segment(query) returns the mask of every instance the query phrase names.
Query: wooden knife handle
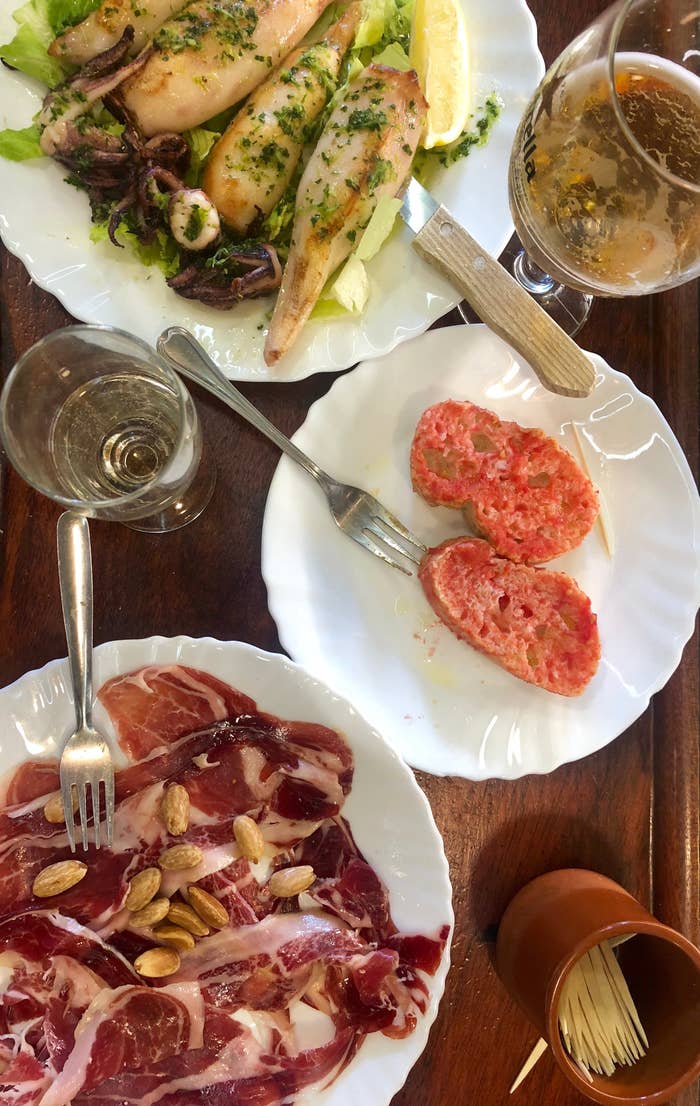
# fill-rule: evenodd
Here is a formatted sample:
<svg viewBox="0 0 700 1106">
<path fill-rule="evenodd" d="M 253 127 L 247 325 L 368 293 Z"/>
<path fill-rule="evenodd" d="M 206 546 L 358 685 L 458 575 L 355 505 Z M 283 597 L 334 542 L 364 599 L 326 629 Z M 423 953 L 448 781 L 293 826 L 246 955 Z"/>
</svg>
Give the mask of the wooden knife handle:
<svg viewBox="0 0 700 1106">
<path fill-rule="evenodd" d="M 454 218 L 446 208 L 440 206 L 414 239 L 414 247 L 421 256 L 442 273 L 461 293 L 481 319 L 497 334 L 516 350 L 533 368 L 542 384 L 551 391 L 568 396 L 584 397 L 590 394 L 595 382 L 595 367 L 576 344 L 542 309 L 506 270 L 485 251 Z"/>
</svg>

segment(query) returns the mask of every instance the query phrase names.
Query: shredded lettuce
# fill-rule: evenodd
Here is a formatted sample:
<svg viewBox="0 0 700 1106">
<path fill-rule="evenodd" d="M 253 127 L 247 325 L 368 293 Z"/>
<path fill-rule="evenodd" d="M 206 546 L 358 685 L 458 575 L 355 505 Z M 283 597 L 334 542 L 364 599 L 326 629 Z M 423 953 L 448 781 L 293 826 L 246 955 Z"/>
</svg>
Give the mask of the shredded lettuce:
<svg viewBox="0 0 700 1106">
<path fill-rule="evenodd" d="M 72 26 L 80 22 L 99 6 L 100 0 L 46 0 L 48 18 L 54 34 L 58 34 L 67 27 Z"/>
<path fill-rule="evenodd" d="M 345 310 L 353 314 L 360 314 L 365 309 L 369 296 L 370 290 L 369 279 L 364 265 L 356 253 L 350 256 L 331 285 L 330 294 Z"/>
<path fill-rule="evenodd" d="M 185 183 L 192 186 L 199 186 L 205 162 L 212 147 L 220 137 L 220 132 L 213 130 L 208 130 L 203 127 L 197 127 L 184 132 L 184 136 L 190 146 L 191 154 L 190 166 L 185 177 Z"/>
<path fill-rule="evenodd" d="M 373 63 L 387 66 L 402 71 L 409 71 L 412 67 L 409 58 L 406 52 L 399 43 L 391 43 L 373 57 Z"/>
<path fill-rule="evenodd" d="M 8 44 L 0 46 L 0 59 L 12 67 L 52 88 L 65 79 L 66 72 L 62 64 L 47 54 L 47 50 L 55 35 L 49 18 L 46 0 L 31 0 L 13 13 L 13 18 L 19 27 L 14 37 Z"/>
<path fill-rule="evenodd" d="M 58 85 L 66 78 L 67 68 L 48 54 L 48 48 L 56 35 L 67 26 L 80 21 L 96 7 L 100 0 L 29 0 L 12 15 L 19 28 L 9 43 L 0 46 L 0 58 L 9 65 L 51 87 Z"/>
<path fill-rule="evenodd" d="M 136 235 L 122 223 L 116 233 L 117 239 L 135 253 L 143 264 L 148 267 L 155 266 L 161 271 L 166 278 L 174 276 L 178 272 L 180 264 L 180 256 L 177 244 L 170 234 L 159 228 L 152 243 L 146 244 L 141 243 Z M 91 241 L 97 243 L 109 240 L 107 220 L 93 223 L 90 234 Z"/>
<path fill-rule="evenodd" d="M 377 254 L 389 236 L 393 228 L 396 216 L 401 206 L 402 200 L 384 195 L 379 199 L 355 252 L 360 261 L 368 261 Z"/>
<path fill-rule="evenodd" d="M 364 56 L 362 61 L 366 64 L 371 60 L 376 60 L 375 55 L 392 43 L 396 42 L 408 53 L 414 0 L 365 0 L 362 19 L 359 25 L 353 48 L 356 51 L 371 47 L 371 57 Z"/>
<path fill-rule="evenodd" d="M 25 128 L 16 130 L 8 129 L 0 130 L 0 156 L 13 161 L 21 161 L 45 156 L 39 144 L 40 131 L 37 125 L 32 125 Z"/>
</svg>

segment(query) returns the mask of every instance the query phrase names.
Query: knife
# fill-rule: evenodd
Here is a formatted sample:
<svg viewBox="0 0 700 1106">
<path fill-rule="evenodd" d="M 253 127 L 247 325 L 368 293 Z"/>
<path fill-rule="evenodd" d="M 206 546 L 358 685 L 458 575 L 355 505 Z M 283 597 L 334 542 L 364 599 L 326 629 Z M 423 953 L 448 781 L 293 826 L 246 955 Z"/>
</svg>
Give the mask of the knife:
<svg viewBox="0 0 700 1106">
<path fill-rule="evenodd" d="M 404 194 L 400 214 L 415 236 L 413 244 L 416 252 L 441 273 L 457 289 L 483 321 L 526 360 L 546 388 L 561 395 L 584 397 L 590 394 L 595 382 L 595 369 L 588 357 L 499 263 L 488 254 L 443 205 L 439 204 L 415 178 L 411 178 Z"/>
</svg>

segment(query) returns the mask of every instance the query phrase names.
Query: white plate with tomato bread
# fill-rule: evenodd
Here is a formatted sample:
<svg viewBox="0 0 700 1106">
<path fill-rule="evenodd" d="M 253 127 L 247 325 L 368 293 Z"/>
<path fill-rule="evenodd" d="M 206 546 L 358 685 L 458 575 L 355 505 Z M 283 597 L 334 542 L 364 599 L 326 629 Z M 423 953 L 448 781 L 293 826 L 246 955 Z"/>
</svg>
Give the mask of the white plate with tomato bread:
<svg viewBox="0 0 700 1106">
<path fill-rule="evenodd" d="M 371 491 L 432 550 L 448 540 L 467 536 L 467 542 L 446 549 L 481 551 L 476 560 L 496 562 L 506 572 L 562 581 L 556 586 L 574 596 L 584 622 L 598 640 L 584 647 L 583 676 L 559 687 L 563 695 L 515 677 L 518 664 L 485 656 L 455 634 L 443 619 L 464 631 L 417 578 L 391 569 L 337 532 L 317 488 L 286 458 L 279 463 L 268 497 L 263 531 L 262 564 L 270 605 L 283 645 L 293 658 L 351 699 L 414 768 L 477 779 L 544 773 L 601 748 L 631 725 L 674 671 L 693 628 L 700 597 L 700 499 L 683 451 L 658 408 L 630 380 L 593 354 L 597 384 L 586 400 L 564 397 L 545 391 L 528 365 L 485 327 L 481 325 L 433 330 L 380 362 L 369 360 L 341 379 L 313 407 L 293 440 L 333 476 Z M 540 430 L 571 456 L 584 488 L 591 480 L 598 504 L 583 504 L 576 527 L 566 522 L 568 551 L 536 549 L 536 566 L 518 565 L 508 541 L 482 517 L 470 519 L 499 549 L 478 540 L 461 510 L 433 503 L 411 466 L 411 448 L 424 412 L 449 400 L 491 412 L 489 434 L 500 420 Z M 440 556 L 432 554 L 420 572 L 425 585 Z"/>
</svg>

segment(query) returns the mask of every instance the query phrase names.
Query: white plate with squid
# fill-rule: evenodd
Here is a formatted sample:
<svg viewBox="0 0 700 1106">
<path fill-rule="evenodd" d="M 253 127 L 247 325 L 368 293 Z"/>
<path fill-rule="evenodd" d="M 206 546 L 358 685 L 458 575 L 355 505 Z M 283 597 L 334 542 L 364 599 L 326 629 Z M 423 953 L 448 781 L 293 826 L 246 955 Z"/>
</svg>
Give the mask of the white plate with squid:
<svg viewBox="0 0 700 1106">
<path fill-rule="evenodd" d="M 70 313 L 83 321 L 119 326 L 152 343 L 166 326 L 177 323 L 191 330 L 232 380 L 284 382 L 302 379 L 317 372 L 342 370 L 365 358 L 383 355 L 405 340 L 421 333 L 459 301 L 458 293 L 411 250 L 411 233 L 401 225 L 368 265 L 371 297 L 363 314 L 311 319 L 293 349 L 272 369 L 265 365 L 262 352 L 273 298 L 247 300 L 223 312 L 183 299 L 168 287 L 159 269 L 144 267 L 137 257 L 106 242 L 92 242 L 88 196 L 65 183 L 66 170 L 47 158 L 14 163 L 0 158 L 0 234 L 7 248 L 21 259 L 35 284 L 55 295 Z M 494 0 L 486 7 L 475 0 L 462 0 L 467 22 L 475 115 L 494 92 L 504 106 L 485 146 L 473 147 L 469 157 L 450 166 L 435 182 L 433 191 L 493 256 L 499 255 L 513 231 L 507 198 L 507 169 L 512 141 L 519 119 L 545 68 L 537 47 L 535 22 L 524 0 Z M 25 128 L 41 106 L 46 89 L 28 77 L 0 66 L 0 127 Z M 11 16 L 19 0 L 3 0 L 0 16 L 0 42 L 10 41 L 16 28 Z"/>
</svg>

